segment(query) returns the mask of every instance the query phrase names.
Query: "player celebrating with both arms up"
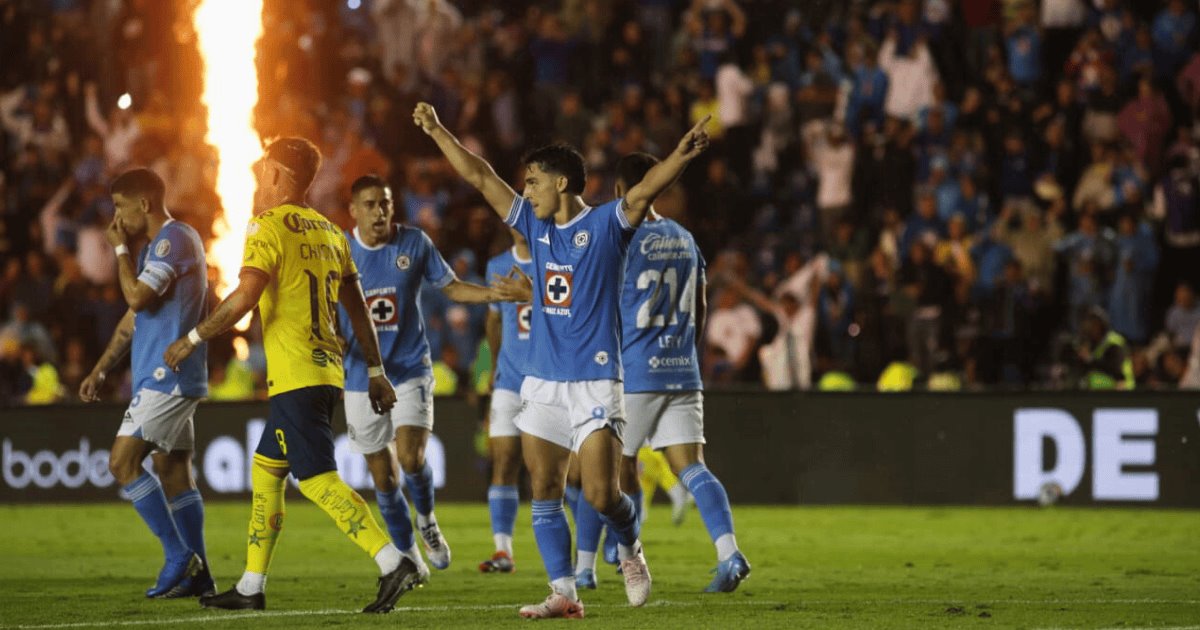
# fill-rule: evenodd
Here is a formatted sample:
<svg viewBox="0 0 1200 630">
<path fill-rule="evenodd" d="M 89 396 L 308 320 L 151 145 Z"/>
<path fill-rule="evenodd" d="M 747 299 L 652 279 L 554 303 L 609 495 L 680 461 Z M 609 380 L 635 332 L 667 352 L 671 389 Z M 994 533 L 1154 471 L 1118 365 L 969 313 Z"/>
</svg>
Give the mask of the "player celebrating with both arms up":
<svg viewBox="0 0 1200 630">
<path fill-rule="evenodd" d="M 432 106 L 421 102 L 414 111 L 414 122 L 435 141 L 457 172 L 482 193 L 494 210 L 529 242 L 534 270 L 530 366 L 521 388 L 522 410 L 515 421 L 522 433 L 522 451 L 532 479 L 534 535 L 551 581 L 552 592 L 542 604 L 522 607 L 520 614 L 526 618 L 583 617 L 583 607 L 577 596 L 571 561 L 570 533 L 562 502 L 566 470 L 571 451 L 579 454 L 584 496 L 616 534 L 628 601 L 636 607 L 645 604 L 652 584 L 640 541 L 638 521 L 632 500 L 620 491 L 618 476 L 621 435 L 625 420 L 622 383 L 619 302 L 623 261 L 633 232 L 642 221 L 651 204 L 708 145 L 704 119 L 686 134 L 673 153 L 619 200 L 591 208 L 580 197 L 587 177 L 583 158 L 576 150 L 560 145 L 544 147 L 527 155 L 523 196 L 518 196 L 485 160 L 467 150 L 440 123 Z"/>
</svg>

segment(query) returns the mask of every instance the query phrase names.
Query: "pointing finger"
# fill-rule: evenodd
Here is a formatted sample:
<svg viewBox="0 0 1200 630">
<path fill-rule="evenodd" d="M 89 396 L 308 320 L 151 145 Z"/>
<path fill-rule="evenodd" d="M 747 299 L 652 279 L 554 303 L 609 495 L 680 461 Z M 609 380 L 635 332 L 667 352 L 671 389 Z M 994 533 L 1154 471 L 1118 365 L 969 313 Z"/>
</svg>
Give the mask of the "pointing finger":
<svg viewBox="0 0 1200 630">
<path fill-rule="evenodd" d="M 701 132 L 707 124 L 712 118 L 712 114 L 708 114 L 693 127 L 689 132 L 693 134 Z"/>
</svg>

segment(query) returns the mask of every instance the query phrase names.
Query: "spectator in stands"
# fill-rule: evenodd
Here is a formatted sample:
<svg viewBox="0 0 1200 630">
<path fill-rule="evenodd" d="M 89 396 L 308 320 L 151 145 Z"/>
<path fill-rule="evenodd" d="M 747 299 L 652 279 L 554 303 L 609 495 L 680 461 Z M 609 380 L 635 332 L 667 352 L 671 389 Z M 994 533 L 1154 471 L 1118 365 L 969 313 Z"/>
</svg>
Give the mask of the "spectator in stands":
<svg viewBox="0 0 1200 630">
<path fill-rule="evenodd" d="M 1187 8 L 1183 0 L 1168 0 L 1166 7 L 1155 16 L 1152 27 L 1155 57 L 1154 64 L 1156 77 L 1165 80 L 1172 80 L 1179 70 L 1187 61 L 1196 48 L 1197 42 L 1197 26 L 1195 13 Z"/>
<path fill-rule="evenodd" d="M 922 239 L 909 244 L 908 256 L 900 268 L 897 282 L 907 296 L 915 305 L 906 323 L 906 337 L 911 362 L 922 374 L 929 374 L 934 367 L 935 357 L 941 346 L 941 323 L 944 307 L 950 298 L 952 289 L 949 277 L 943 269 L 933 261 L 929 245 Z"/>
<path fill-rule="evenodd" d="M 1101 308 L 1095 307 L 1088 311 L 1082 320 L 1079 335 L 1073 345 L 1076 354 L 1075 363 L 1082 377 L 1081 387 L 1095 390 L 1134 389 L 1133 369 L 1130 352 L 1125 339 L 1119 334 L 1111 330 L 1107 315 Z"/>
<path fill-rule="evenodd" d="M 1066 259 L 1068 268 L 1067 290 L 1068 320 L 1072 329 L 1078 329 L 1082 316 L 1087 309 L 1101 306 L 1104 302 L 1106 287 L 1105 280 L 1109 274 L 1116 256 L 1111 231 L 1100 227 L 1093 214 L 1086 212 L 1080 216 L 1078 228 L 1058 242 L 1055 247 L 1057 253 Z"/>
<path fill-rule="evenodd" d="M 750 365 L 758 342 L 762 335 L 762 328 L 758 315 L 752 307 L 744 302 L 736 289 L 729 287 L 716 292 L 714 307 L 708 316 L 705 334 L 705 340 L 708 345 L 720 348 L 723 356 L 729 364 L 729 369 L 736 374 L 741 374 L 747 370 Z"/>
<path fill-rule="evenodd" d="M 997 240 L 1004 243 L 1012 249 L 1015 259 L 1019 262 L 1024 275 L 1028 280 L 1034 290 L 1048 291 L 1052 289 L 1056 264 L 1054 245 L 1063 237 L 1056 224 L 1047 225 L 1043 219 L 1042 211 L 1032 204 L 1019 202 L 1005 205 L 994 229 Z M 1020 225 L 1018 229 L 1013 228 L 1014 223 Z"/>
<path fill-rule="evenodd" d="M 1008 64 L 1008 71 L 1012 78 L 1025 90 L 1032 93 L 1041 79 L 1043 69 L 1042 50 L 1042 36 L 1035 21 L 1035 4 L 1029 0 L 1024 0 L 1019 3 L 1016 17 L 1007 24 L 1005 41 Z"/>
<path fill-rule="evenodd" d="M 1185 282 L 1180 282 L 1175 290 L 1174 302 L 1167 312 L 1165 320 L 1165 327 L 1174 347 L 1181 349 L 1187 349 L 1191 344 L 1195 332 L 1200 321 L 1200 303 L 1197 299 L 1195 289 L 1189 284 Z"/>
<path fill-rule="evenodd" d="M 1113 329 L 1133 344 L 1140 345 L 1148 340 L 1150 332 L 1149 324 L 1150 302 L 1153 277 L 1159 263 L 1159 251 L 1153 234 L 1147 225 L 1141 223 L 1130 214 L 1124 214 L 1119 218 L 1116 245 L 1115 277 L 1109 294 L 1108 311 L 1111 317 Z M 1190 341 L 1190 334 L 1184 340 L 1184 346 Z"/>
<path fill-rule="evenodd" d="M 10 318 L 0 328 L 0 344 L 14 344 L 22 349 L 22 353 L 26 347 L 31 348 L 35 355 L 43 360 L 54 360 L 54 347 L 50 334 L 44 326 L 33 318 L 33 314 L 27 304 L 21 301 L 17 301 L 12 304 Z"/>
<path fill-rule="evenodd" d="M 905 119 L 911 119 L 923 108 L 933 103 L 933 86 L 938 80 L 938 73 L 924 38 L 917 38 L 907 45 L 901 39 L 898 33 L 893 32 L 885 39 L 879 54 L 879 65 L 888 76 L 888 87 L 885 110 L 889 116 Z"/>
<path fill-rule="evenodd" d="M 823 243 L 832 243 L 835 225 L 848 213 L 852 199 L 851 189 L 856 147 L 847 141 L 845 130 L 840 124 L 823 121 L 814 121 L 804 128 L 804 137 L 810 160 L 818 181 L 816 200 L 820 215 L 820 223 Z"/>
<path fill-rule="evenodd" d="M 1150 216 L 1161 223 L 1165 243 L 1164 264 L 1167 286 L 1175 286 L 1180 279 L 1195 284 L 1200 281 L 1200 175 L 1192 168 L 1186 155 L 1176 154 L 1169 159 L 1166 172 L 1156 186 L 1149 212 Z"/>
<path fill-rule="evenodd" d="M 1137 82 L 1137 97 L 1124 106 L 1118 117 L 1118 125 L 1126 141 L 1131 143 L 1135 154 L 1142 165 L 1151 172 L 1157 172 L 1166 143 L 1173 128 L 1171 112 L 1165 99 L 1156 89 L 1150 76 L 1141 76 Z"/>
</svg>

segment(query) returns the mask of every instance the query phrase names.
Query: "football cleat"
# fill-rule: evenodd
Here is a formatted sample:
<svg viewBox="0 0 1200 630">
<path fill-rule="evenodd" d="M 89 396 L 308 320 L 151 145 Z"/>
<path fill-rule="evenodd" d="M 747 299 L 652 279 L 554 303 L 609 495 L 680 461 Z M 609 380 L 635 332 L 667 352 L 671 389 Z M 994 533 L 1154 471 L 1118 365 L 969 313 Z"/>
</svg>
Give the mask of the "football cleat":
<svg viewBox="0 0 1200 630">
<path fill-rule="evenodd" d="M 450 549 L 436 522 L 432 522 L 420 529 L 421 537 L 429 563 L 439 570 L 448 568 L 451 561 L 451 554 Z"/>
<path fill-rule="evenodd" d="M 198 555 L 189 552 L 189 555 L 177 560 L 168 560 L 161 569 L 154 587 L 147 589 L 145 593 L 147 598 L 160 598 L 177 587 L 186 579 L 198 573 L 203 567 L 203 563 Z"/>
<path fill-rule="evenodd" d="M 175 587 L 161 597 L 168 599 L 191 597 L 209 596 L 216 593 L 216 585 L 206 564 L 196 573 L 186 578 Z"/>
<path fill-rule="evenodd" d="M 490 559 L 480 563 L 479 568 L 480 572 L 485 573 L 513 573 L 515 570 L 515 563 L 506 551 L 496 551 Z"/>
<path fill-rule="evenodd" d="M 627 598 L 631 606 L 639 607 L 645 604 L 648 599 L 651 588 L 651 576 L 645 558 L 642 546 L 639 541 L 635 549 L 635 555 L 621 562 L 620 567 L 625 583 Z"/>
<path fill-rule="evenodd" d="M 416 564 L 410 558 L 404 557 L 396 569 L 378 579 L 379 588 L 376 600 L 362 609 L 362 613 L 387 613 L 392 611 L 397 601 L 403 594 L 416 586 L 420 580 L 420 573 Z"/>
<path fill-rule="evenodd" d="M 742 552 L 738 551 L 724 561 L 720 562 L 713 571 L 716 575 L 711 583 L 704 589 L 704 593 L 733 592 L 743 580 L 747 579 L 751 571 L 750 565 Z"/>
<path fill-rule="evenodd" d="M 575 576 L 576 589 L 582 589 L 597 590 L 597 582 L 594 570 L 590 569 L 584 569 Z"/>
<path fill-rule="evenodd" d="M 230 610 L 265 610 L 265 596 L 262 592 L 251 595 L 243 595 L 237 591 L 236 587 L 219 594 L 201 596 L 199 602 L 202 608 L 216 608 Z"/>
<path fill-rule="evenodd" d="M 527 619 L 537 619 L 560 618 L 580 619 L 584 617 L 584 608 L 582 602 L 578 600 L 573 602 L 566 597 L 556 592 L 552 592 L 542 603 L 524 606 L 519 610 L 520 616 Z"/>
</svg>

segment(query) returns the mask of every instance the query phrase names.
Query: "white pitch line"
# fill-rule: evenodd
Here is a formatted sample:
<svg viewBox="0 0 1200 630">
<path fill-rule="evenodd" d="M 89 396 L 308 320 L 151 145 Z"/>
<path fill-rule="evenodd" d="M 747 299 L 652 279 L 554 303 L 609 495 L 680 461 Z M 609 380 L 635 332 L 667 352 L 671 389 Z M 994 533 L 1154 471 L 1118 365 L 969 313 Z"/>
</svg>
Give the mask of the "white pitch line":
<svg viewBox="0 0 1200 630">
<path fill-rule="evenodd" d="M 210 614 L 201 616 L 120 621 L 90 622 L 81 622 L 54 624 L 0 626 L 1 630 L 53 630 L 96 627 L 192 624 L 247 619 L 323 616 L 361 614 L 358 609 L 322 609 L 312 610 L 235 612 L 224 614 Z M 785 601 L 719 601 L 705 602 L 658 600 L 647 603 L 646 608 L 664 607 L 767 606 L 787 605 Z M 435 612 L 516 610 L 519 605 L 514 604 L 485 605 L 401 606 L 394 609 L 393 613 L 416 612 Z M 623 608 L 628 606 L 607 604 L 592 604 L 589 608 Z"/>
</svg>

